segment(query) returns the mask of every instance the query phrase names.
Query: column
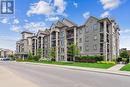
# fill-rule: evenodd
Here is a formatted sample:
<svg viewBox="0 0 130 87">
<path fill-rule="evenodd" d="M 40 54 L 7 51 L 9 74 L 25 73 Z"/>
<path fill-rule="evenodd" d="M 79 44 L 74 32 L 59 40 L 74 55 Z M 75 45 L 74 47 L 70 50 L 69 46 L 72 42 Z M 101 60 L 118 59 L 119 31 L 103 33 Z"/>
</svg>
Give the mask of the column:
<svg viewBox="0 0 130 87">
<path fill-rule="evenodd" d="M 107 32 L 106 34 L 107 30 L 106 32 L 107 27 L 107 23 L 108 22 L 104 21 L 104 53 L 105 61 L 107 61 L 107 40 L 106 36 L 107 38 Z"/>
<path fill-rule="evenodd" d="M 67 61 L 67 41 L 66 30 L 64 30 L 65 38 L 64 42 L 65 40 L 65 44 L 64 53 L 65 61 Z"/>
<path fill-rule="evenodd" d="M 51 47 L 51 32 L 50 34 L 50 49 Z"/>
<path fill-rule="evenodd" d="M 58 31 L 56 31 L 56 61 L 58 61 Z"/>
<path fill-rule="evenodd" d="M 76 32 L 76 27 L 74 27 L 74 42 L 75 46 L 77 42 L 76 40 L 77 38 L 76 35 L 77 37 Z"/>
<path fill-rule="evenodd" d="M 35 42 L 34 46 L 35 44 L 34 55 L 36 55 L 36 50 L 37 44 L 36 43 L 36 39 L 33 40 L 35 41 L 34 44 Z"/>
<path fill-rule="evenodd" d="M 44 54 L 43 49 L 44 51 L 43 46 L 43 37 L 41 37 L 41 52 L 42 50 L 41 58 L 43 58 L 43 52 Z"/>
</svg>

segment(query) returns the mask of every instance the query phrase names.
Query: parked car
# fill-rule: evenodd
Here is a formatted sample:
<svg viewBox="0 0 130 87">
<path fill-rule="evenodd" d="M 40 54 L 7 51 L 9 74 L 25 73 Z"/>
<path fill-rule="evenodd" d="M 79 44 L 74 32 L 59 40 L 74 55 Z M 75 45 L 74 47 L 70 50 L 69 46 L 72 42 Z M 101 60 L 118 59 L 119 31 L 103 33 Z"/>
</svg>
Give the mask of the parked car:
<svg viewBox="0 0 130 87">
<path fill-rule="evenodd" d="M 0 58 L 1 61 L 10 61 L 12 59 L 10 58 Z"/>
</svg>

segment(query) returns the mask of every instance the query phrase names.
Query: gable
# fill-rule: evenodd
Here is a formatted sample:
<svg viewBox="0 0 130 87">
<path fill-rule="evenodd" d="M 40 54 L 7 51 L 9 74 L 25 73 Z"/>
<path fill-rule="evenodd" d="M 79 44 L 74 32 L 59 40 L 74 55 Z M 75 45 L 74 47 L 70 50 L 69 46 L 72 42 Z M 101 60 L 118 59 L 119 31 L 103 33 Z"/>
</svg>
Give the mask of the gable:
<svg viewBox="0 0 130 87">
<path fill-rule="evenodd" d="M 84 25 L 87 25 L 89 23 L 93 23 L 98 21 L 98 19 L 92 16 L 90 16 L 87 21 L 86 21 Z"/>
<path fill-rule="evenodd" d="M 78 25 L 72 22 L 67 19 L 64 18 L 62 21 L 66 26 L 71 27 L 76 26 Z"/>
</svg>

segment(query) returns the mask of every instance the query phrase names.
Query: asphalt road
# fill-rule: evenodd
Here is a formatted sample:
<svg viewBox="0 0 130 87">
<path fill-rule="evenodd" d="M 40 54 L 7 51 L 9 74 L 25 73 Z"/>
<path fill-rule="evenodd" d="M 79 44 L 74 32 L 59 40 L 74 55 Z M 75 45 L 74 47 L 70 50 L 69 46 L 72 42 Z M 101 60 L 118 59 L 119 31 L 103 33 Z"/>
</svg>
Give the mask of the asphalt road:
<svg viewBox="0 0 130 87">
<path fill-rule="evenodd" d="M 21 76 L 21 77 L 34 83 L 41 87 L 130 87 L 130 77 L 126 76 L 122 76 L 118 75 L 108 74 L 93 72 L 85 71 L 75 70 L 63 68 L 58 67 L 54 66 L 40 65 L 27 64 L 23 63 L 7 62 L 0 62 L 0 66 L 2 66 L 8 69 L 12 72 L 16 74 L 17 75 Z M 24 83 L 23 86 L 24 87 Z"/>
</svg>

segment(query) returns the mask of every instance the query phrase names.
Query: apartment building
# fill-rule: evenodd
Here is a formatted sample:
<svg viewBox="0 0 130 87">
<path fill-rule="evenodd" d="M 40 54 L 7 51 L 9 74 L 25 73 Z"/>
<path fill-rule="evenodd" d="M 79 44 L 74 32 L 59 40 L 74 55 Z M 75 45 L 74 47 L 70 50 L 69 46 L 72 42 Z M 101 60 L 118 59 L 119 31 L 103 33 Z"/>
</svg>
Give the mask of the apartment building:
<svg viewBox="0 0 130 87">
<path fill-rule="evenodd" d="M 14 51 L 9 49 L 2 49 L 1 47 L 0 52 L 0 57 L 4 58 L 8 58 L 9 56 L 14 54 Z"/>
<path fill-rule="evenodd" d="M 78 45 L 80 49 L 81 53 L 81 55 L 104 55 L 105 57 L 104 61 L 105 60 L 111 60 L 116 59 L 119 55 L 119 27 L 116 22 L 112 19 L 107 18 L 99 19 L 98 19 L 94 17 L 90 17 L 86 22 L 85 24 L 79 27 L 78 32 Z"/>
<path fill-rule="evenodd" d="M 24 38 L 17 43 L 17 50 L 23 49 L 27 46 L 28 50 L 24 50 L 22 51 L 26 53 L 26 57 L 29 51 L 33 53 L 33 55 L 36 55 L 38 49 L 42 47 L 43 51 L 42 57 L 49 57 L 49 54 L 50 48 L 54 47 L 56 50 L 56 61 L 74 61 L 73 57 L 69 54 L 67 53 L 68 47 L 71 43 L 77 44 L 80 50 L 80 54 L 83 55 L 104 55 L 106 61 L 111 60 L 113 60 L 117 58 L 119 54 L 119 29 L 120 31 L 119 27 L 115 21 L 115 20 L 108 18 L 99 19 L 92 16 L 88 18 L 88 20 L 83 25 L 79 26 L 76 24 L 67 19 L 60 20 L 53 24 L 52 25 L 50 28 L 51 29 L 47 29 L 44 31 L 39 30 L 37 34 L 33 34 L 28 32 L 22 32 L 22 36 L 24 34 L 26 38 L 25 38 Z M 30 37 L 30 45 L 28 46 L 29 43 L 28 40 Z M 27 45 L 25 46 L 21 46 L 22 44 Z M 21 41 L 25 39 L 25 42 Z M 18 48 L 21 47 L 22 47 L 23 48 Z M 17 52 L 20 53 L 20 52 L 21 51 Z M 27 44 L 26 42 L 27 40 Z"/>
<path fill-rule="evenodd" d="M 22 39 L 16 42 L 16 53 L 18 57 L 24 59 L 22 60 L 26 59 L 30 51 L 31 53 L 32 51 L 32 39 L 33 33 L 25 31 L 24 31 L 20 34 L 22 34 Z"/>
</svg>

